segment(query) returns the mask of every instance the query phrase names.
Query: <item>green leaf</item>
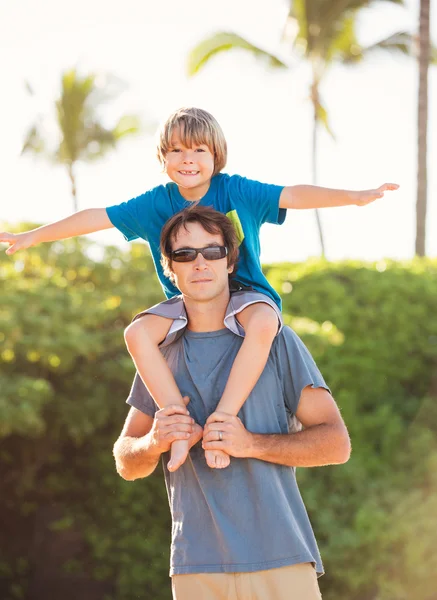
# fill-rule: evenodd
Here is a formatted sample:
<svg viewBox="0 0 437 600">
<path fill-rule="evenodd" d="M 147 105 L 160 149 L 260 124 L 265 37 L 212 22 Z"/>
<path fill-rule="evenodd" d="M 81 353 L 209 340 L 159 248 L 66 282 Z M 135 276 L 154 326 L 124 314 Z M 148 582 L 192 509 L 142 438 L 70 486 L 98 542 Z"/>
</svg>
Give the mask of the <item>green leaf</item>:
<svg viewBox="0 0 437 600">
<path fill-rule="evenodd" d="M 252 44 L 242 37 L 237 34 L 229 32 L 220 32 L 202 41 L 190 51 L 188 58 L 187 67 L 188 75 L 192 76 L 196 74 L 210 61 L 213 56 L 226 51 L 237 49 L 242 49 L 248 51 L 258 58 L 266 61 L 268 65 L 274 68 L 288 68 L 288 65 L 276 56 Z"/>
<path fill-rule="evenodd" d="M 36 154 L 41 154 L 46 151 L 46 147 L 43 138 L 41 134 L 39 125 L 35 124 L 29 130 L 25 137 L 21 152 L 22 155 L 30 152 Z"/>
<path fill-rule="evenodd" d="M 320 97 L 316 107 L 316 117 L 318 122 L 322 123 L 322 124 L 329 135 L 335 140 L 335 136 L 330 126 L 328 116 L 328 112 L 326 108 L 320 103 Z"/>
<path fill-rule="evenodd" d="M 413 55 L 413 37 L 410 32 L 401 31 L 393 34 L 367 47 L 363 48 L 363 53 L 365 56 L 376 51 L 386 51 L 394 53 L 400 53 L 404 55 Z"/>
</svg>

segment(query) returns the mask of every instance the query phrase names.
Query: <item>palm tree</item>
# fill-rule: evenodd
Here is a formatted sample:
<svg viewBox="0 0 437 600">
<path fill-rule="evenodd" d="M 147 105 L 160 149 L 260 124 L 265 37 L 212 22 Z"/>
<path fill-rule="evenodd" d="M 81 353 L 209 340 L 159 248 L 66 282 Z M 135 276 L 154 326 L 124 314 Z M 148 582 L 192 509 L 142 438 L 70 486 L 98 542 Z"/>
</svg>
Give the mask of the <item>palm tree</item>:
<svg viewBox="0 0 437 600">
<path fill-rule="evenodd" d="M 59 134 L 59 142 L 54 147 L 47 141 L 41 117 L 32 125 L 27 134 L 22 149 L 22 154 L 29 152 L 43 156 L 51 162 L 65 166 L 71 183 L 71 191 L 73 198 L 73 208 L 76 213 L 78 209 L 76 178 L 76 168 L 79 161 L 89 162 L 102 157 L 109 149 L 114 148 L 121 138 L 139 132 L 139 119 L 133 115 L 122 116 L 113 128 L 108 128 L 103 125 L 98 115 L 98 109 L 106 102 L 117 94 L 107 85 L 100 85 L 99 76 L 92 74 L 81 77 L 74 68 L 62 73 L 61 90 L 59 98 L 55 101 L 57 130 Z M 32 89 L 27 85 L 28 91 L 32 94 Z"/>
<path fill-rule="evenodd" d="M 418 115 L 418 159 L 417 182 L 416 219 L 416 234 L 415 251 L 417 256 L 425 256 L 426 228 L 427 196 L 427 133 L 428 111 L 428 70 L 430 59 L 430 0 L 421 0 L 420 5 L 419 30 L 419 55 L 418 59 L 419 67 Z"/>
<path fill-rule="evenodd" d="M 312 163 L 312 176 L 313 184 L 317 184 L 317 144 L 320 125 L 333 137 L 332 131 L 329 125 L 327 110 L 323 103 L 320 92 L 321 84 L 330 66 L 336 63 L 347 65 L 353 65 L 361 61 L 368 54 L 377 50 L 396 51 L 409 54 L 411 47 L 411 35 L 406 32 L 396 32 L 367 47 L 361 46 L 356 36 L 356 18 L 359 11 L 374 3 L 369 0 L 292 0 L 284 29 L 283 40 L 291 50 L 292 54 L 306 60 L 311 66 L 312 78 L 310 97 L 313 108 Z M 292 69 L 278 57 L 254 45 L 235 33 L 223 32 L 214 35 L 200 42 L 191 52 L 188 59 L 188 72 L 191 76 L 199 72 L 212 57 L 220 52 L 238 48 L 247 50 L 259 58 L 267 61 L 271 67 Z M 319 214 L 316 210 L 316 216 L 322 255 L 325 256 L 325 244 Z M 392 3 L 402 5 L 404 0 L 387 0 Z"/>
</svg>

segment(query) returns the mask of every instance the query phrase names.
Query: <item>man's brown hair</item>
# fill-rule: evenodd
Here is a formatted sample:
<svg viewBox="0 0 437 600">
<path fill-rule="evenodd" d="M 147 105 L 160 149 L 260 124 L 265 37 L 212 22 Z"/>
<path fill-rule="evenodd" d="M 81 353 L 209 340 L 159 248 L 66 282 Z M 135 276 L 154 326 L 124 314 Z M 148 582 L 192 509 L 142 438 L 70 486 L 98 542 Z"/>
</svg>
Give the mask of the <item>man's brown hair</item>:
<svg viewBox="0 0 437 600">
<path fill-rule="evenodd" d="M 214 167 L 213 176 L 217 174 L 225 167 L 227 159 L 227 144 L 222 130 L 216 119 L 209 113 L 205 110 L 193 107 L 185 107 L 177 110 L 172 114 L 168 118 L 160 130 L 157 151 L 157 155 L 160 162 L 164 167 L 165 158 L 171 146 L 171 142 L 172 136 L 175 131 L 179 133 L 182 142 L 188 149 L 195 145 L 207 145 L 214 157 Z"/>
<path fill-rule="evenodd" d="M 215 234 L 221 234 L 223 239 L 223 245 L 228 249 L 227 260 L 228 267 L 236 265 L 238 258 L 239 248 L 239 244 L 236 232 L 234 226 L 228 217 L 210 207 L 200 206 L 196 205 L 185 209 L 177 213 L 166 222 L 162 230 L 160 239 L 161 261 L 164 273 L 174 284 L 174 275 L 172 271 L 172 263 L 171 259 L 172 243 L 177 237 L 179 231 L 183 228 L 187 229 L 187 224 L 192 223 L 199 223 L 208 233 Z"/>
</svg>

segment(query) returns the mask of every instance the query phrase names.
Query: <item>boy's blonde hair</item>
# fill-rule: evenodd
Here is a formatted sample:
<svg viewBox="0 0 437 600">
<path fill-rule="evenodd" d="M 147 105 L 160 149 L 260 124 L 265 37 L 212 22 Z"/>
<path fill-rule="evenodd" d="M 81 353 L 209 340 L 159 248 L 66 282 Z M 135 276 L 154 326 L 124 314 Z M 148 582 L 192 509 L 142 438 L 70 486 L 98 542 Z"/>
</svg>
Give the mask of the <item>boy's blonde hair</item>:
<svg viewBox="0 0 437 600">
<path fill-rule="evenodd" d="M 190 148 L 194 145 L 199 145 L 203 144 L 207 145 L 214 157 L 214 169 L 213 176 L 217 174 L 225 167 L 227 159 L 227 144 L 222 129 L 214 117 L 206 111 L 195 107 L 185 107 L 177 110 L 167 119 L 159 133 L 159 137 L 157 151 L 157 155 L 160 162 L 164 167 L 165 157 L 171 146 L 171 137 L 176 130 L 179 134 L 183 145 Z"/>
</svg>

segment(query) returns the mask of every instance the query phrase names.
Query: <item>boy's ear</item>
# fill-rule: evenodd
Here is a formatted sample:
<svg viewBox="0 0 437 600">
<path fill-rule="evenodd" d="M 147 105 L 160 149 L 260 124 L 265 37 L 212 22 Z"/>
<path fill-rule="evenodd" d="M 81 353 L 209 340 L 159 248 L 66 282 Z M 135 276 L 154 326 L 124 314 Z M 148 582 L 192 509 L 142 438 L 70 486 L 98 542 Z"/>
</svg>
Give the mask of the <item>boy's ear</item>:
<svg viewBox="0 0 437 600">
<path fill-rule="evenodd" d="M 228 265 L 228 273 L 232 273 L 234 270 L 234 265 L 230 265 L 229 267 Z"/>
</svg>

